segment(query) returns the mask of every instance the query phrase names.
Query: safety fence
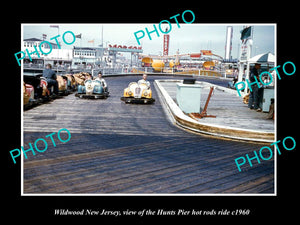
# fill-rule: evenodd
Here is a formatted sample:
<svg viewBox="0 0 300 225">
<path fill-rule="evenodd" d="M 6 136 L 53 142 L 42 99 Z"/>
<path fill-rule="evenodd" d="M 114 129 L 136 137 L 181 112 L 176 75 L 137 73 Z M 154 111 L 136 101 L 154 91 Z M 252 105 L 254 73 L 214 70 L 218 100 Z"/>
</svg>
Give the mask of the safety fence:
<svg viewBox="0 0 300 225">
<path fill-rule="evenodd" d="M 196 68 L 187 68 L 177 69 L 165 67 L 155 71 L 152 67 L 117 67 L 113 68 L 109 67 L 95 67 L 81 66 L 71 67 L 53 66 L 53 70 L 58 74 L 69 74 L 81 72 L 87 72 L 96 77 L 100 70 L 103 75 L 120 75 L 141 74 L 145 73 L 149 74 L 153 74 L 157 73 L 162 74 L 187 75 L 201 76 L 216 77 L 226 77 L 225 71 L 221 70 L 208 70 Z M 23 68 L 25 73 L 30 73 L 35 74 L 42 73 L 44 67 L 36 64 L 28 65 L 24 64 Z"/>
</svg>

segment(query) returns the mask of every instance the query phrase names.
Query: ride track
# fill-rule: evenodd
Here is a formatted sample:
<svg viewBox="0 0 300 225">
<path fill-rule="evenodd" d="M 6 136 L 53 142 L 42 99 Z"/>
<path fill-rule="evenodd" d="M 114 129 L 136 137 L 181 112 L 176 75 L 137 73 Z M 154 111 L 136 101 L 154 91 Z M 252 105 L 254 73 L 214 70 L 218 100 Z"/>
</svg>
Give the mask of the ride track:
<svg viewBox="0 0 300 225">
<path fill-rule="evenodd" d="M 151 105 L 142 105 L 126 104 L 120 100 L 124 89 L 131 81 L 137 81 L 141 77 L 133 76 L 105 77 L 108 84 L 110 95 L 107 99 L 91 100 L 77 98 L 72 94 L 23 112 L 24 147 L 26 150 L 26 143 L 33 142 L 38 138 L 63 128 L 69 129 L 72 136 L 70 141 L 45 152 L 34 156 L 28 154 L 28 159 L 24 160 L 23 189 L 24 194 L 83 194 L 87 193 L 102 194 L 180 194 L 187 193 L 194 194 L 199 193 L 203 194 L 216 193 L 222 194 L 245 193 L 274 193 L 274 159 L 267 161 L 262 164 L 253 163 L 253 167 L 245 168 L 241 174 L 236 168 L 235 158 L 261 148 L 263 144 L 225 140 L 191 133 L 178 128 L 168 120 L 154 85 L 153 80 L 161 78 L 157 76 L 147 76 L 152 85 L 153 97 L 157 100 Z M 227 81 L 216 79 L 205 79 L 200 79 L 223 86 L 227 86 Z M 174 77 L 163 77 L 163 79 L 174 79 Z M 177 75 L 176 79 L 184 79 Z"/>
</svg>

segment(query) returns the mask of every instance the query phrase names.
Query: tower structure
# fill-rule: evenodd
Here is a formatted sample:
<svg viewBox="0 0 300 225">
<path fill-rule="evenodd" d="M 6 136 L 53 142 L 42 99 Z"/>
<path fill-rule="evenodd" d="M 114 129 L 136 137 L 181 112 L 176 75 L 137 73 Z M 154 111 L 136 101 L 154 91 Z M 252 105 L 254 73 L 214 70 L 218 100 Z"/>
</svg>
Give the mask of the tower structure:
<svg viewBox="0 0 300 225">
<path fill-rule="evenodd" d="M 232 43 L 233 27 L 231 26 L 227 26 L 226 38 L 225 53 L 225 60 L 229 60 L 231 59 Z"/>
<path fill-rule="evenodd" d="M 170 38 L 169 34 L 165 34 L 163 37 L 163 56 L 167 56 L 169 52 L 169 42 Z M 166 33 L 168 31 L 167 27 L 166 29 Z"/>
</svg>

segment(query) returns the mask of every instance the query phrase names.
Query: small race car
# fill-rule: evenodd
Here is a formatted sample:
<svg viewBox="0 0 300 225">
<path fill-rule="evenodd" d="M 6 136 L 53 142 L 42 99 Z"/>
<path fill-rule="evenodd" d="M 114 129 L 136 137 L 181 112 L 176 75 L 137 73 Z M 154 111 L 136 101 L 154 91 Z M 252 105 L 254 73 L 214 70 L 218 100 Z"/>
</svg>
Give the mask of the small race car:
<svg viewBox="0 0 300 225">
<path fill-rule="evenodd" d="M 23 108 L 26 109 L 30 108 L 32 106 L 36 103 L 36 100 L 34 98 L 34 87 L 32 85 L 28 84 L 27 85 L 24 81 L 23 84 Z"/>
<path fill-rule="evenodd" d="M 68 93 L 68 80 L 67 76 L 61 75 L 57 75 L 57 79 L 56 79 L 58 83 L 58 94 L 61 95 L 67 95 Z"/>
<path fill-rule="evenodd" d="M 101 83 L 101 81 L 97 80 L 85 80 L 84 83 L 84 85 L 78 85 L 77 89 L 77 93 L 75 95 L 76 97 L 83 98 L 93 99 L 106 98 L 109 96 L 109 92 L 105 90 Z"/>
<path fill-rule="evenodd" d="M 150 104 L 156 101 L 152 97 L 152 92 L 150 88 L 145 84 L 139 84 L 135 82 L 131 82 L 128 86 L 128 87 L 124 89 L 124 93 L 122 98 L 120 99 L 126 103 L 139 103 Z"/>
</svg>

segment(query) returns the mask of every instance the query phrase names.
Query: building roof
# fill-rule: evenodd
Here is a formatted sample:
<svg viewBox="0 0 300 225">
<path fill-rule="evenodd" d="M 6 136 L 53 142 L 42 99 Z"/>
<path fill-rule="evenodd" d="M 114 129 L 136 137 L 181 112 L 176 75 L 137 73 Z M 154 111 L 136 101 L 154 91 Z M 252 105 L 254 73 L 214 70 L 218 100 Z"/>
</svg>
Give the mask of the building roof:
<svg viewBox="0 0 300 225">
<path fill-rule="evenodd" d="M 36 42 L 34 41 L 39 42 L 45 41 L 44 40 L 36 38 L 30 38 L 22 40 L 25 41 L 30 42 L 31 41 L 32 42 Z M 52 46 L 59 46 L 57 44 L 52 42 L 48 41 Z"/>
<path fill-rule="evenodd" d="M 24 39 L 24 41 L 43 41 L 43 40 L 36 38 L 27 38 L 29 39 Z"/>
<path fill-rule="evenodd" d="M 97 48 L 87 47 L 79 47 L 73 46 L 74 49 L 79 50 L 91 50 L 95 51 L 96 49 Z"/>
</svg>

